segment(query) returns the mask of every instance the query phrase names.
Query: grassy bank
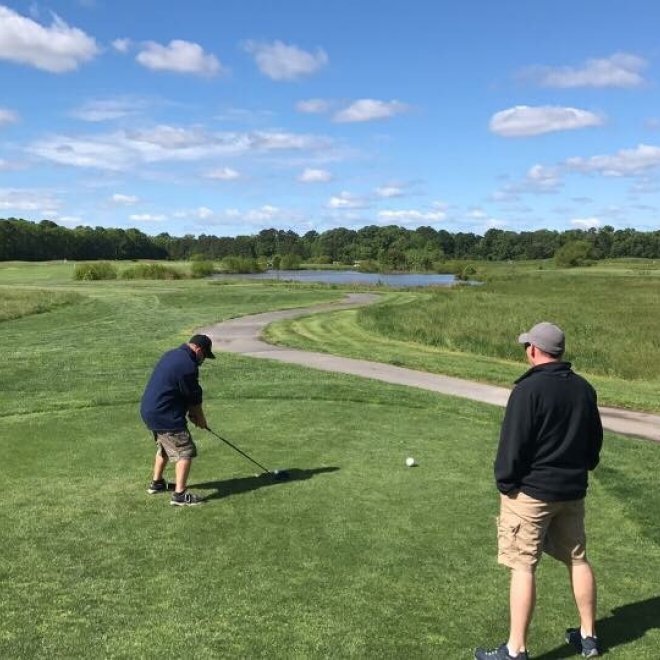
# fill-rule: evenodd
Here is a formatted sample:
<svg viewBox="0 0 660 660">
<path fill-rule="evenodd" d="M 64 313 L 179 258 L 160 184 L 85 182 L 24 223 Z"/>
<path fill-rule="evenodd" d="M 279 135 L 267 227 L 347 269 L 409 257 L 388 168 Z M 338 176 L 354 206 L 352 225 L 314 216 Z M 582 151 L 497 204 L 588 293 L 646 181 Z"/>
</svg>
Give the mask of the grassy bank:
<svg viewBox="0 0 660 660">
<path fill-rule="evenodd" d="M 491 265 L 483 285 L 392 295 L 379 305 L 361 309 L 281 322 L 269 328 L 267 334 L 271 341 L 299 347 L 370 359 L 507 386 L 525 367 L 523 355 L 515 340 L 519 333 L 540 320 L 551 320 L 563 327 L 567 334 L 567 358 L 598 387 L 602 402 L 610 405 L 653 411 L 660 411 L 660 379 L 656 365 L 660 363 L 660 346 L 656 330 L 660 325 L 660 271 L 636 264 L 614 264 L 596 269 L 550 270 L 527 265 Z"/>
<path fill-rule="evenodd" d="M 208 419 L 218 431 L 269 467 L 290 469 L 293 479 L 279 484 L 255 478 L 250 464 L 208 434 L 195 433 L 201 455 L 192 468 L 191 487 L 209 501 L 193 510 L 170 507 L 165 496 L 146 496 L 154 445 L 138 417 L 138 401 L 148 374 L 162 351 L 186 339 L 193 329 L 230 316 L 336 298 L 342 292 L 261 284 L 216 286 L 205 282 L 74 283 L 44 270 L 25 269 L 23 278 L 0 269 L 0 297 L 17 288 L 78 294 L 78 299 L 0 322 L 5 357 L 0 364 L 0 428 L 4 457 L 4 496 L 0 501 L 0 523 L 6 550 L 0 566 L 0 657 L 9 659 L 58 658 L 218 658 L 469 658 L 474 645 L 500 642 L 506 635 L 508 574 L 495 563 L 496 498 L 491 468 L 502 411 L 496 408 L 416 390 L 225 354 L 202 367 Z M 660 465 L 658 446 L 607 434 L 602 466 L 594 475 L 589 503 L 590 554 L 600 578 L 599 633 L 618 658 L 656 658 L 660 640 L 657 618 L 660 577 L 648 567 L 660 562 L 659 493 L 654 484 Z M 545 560 L 540 568 L 539 602 L 530 637 L 535 659 L 570 657 L 562 642 L 563 629 L 576 621 L 563 568 Z M 409 454 L 419 460 L 416 469 L 403 466 Z"/>
</svg>

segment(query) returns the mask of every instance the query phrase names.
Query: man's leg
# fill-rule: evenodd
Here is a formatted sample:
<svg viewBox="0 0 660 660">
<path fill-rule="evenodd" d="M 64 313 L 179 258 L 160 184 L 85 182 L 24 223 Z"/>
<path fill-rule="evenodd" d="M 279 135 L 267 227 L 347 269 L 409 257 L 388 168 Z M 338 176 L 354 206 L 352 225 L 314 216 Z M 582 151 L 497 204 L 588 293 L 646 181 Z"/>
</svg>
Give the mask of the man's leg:
<svg viewBox="0 0 660 660">
<path fill-rule="evenodd" d="M 572 589 L 579 614 L 582 637 L 591 637 L 595 636 L 595 621 L 597 592 L 596 583 L 592 568 L 587 561 L 582 563 L 572 564 L 569 568 Z"/>
<path fill-rule="evenodd" d="M 163 477 L 164 470 L 168 462 L 168 458 L 166 454 L 159 449 L 159 451 L 157 451 L 154 462 L 153 475 L 153 481 L 159 482 Z"/>
<path fill-rule="evenodd" d="M 175 473 L 176 483 L 175 492 L 178 493 L 185 492 L 192 459 L 188 458 L 180 458 L 175 465 Z"/>
<path fill-rule="evenodd" d="M 536 595 L 535 580 L 535 572 L 517 569 L 511 569 L 510 596 L 510 633 L 507 645 L 512 656 L 526 650 L 527 631 L 533 615 Z"/>
</svg>

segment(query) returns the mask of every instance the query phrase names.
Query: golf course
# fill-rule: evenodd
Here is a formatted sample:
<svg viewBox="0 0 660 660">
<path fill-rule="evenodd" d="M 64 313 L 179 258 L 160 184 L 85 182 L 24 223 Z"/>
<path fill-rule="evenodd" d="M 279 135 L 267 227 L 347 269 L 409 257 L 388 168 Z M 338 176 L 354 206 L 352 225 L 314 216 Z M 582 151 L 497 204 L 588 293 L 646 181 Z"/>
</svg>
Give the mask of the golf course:
<svg viewBox="0 0 660 660">
<path fill-rule="evenodd" d="M 200 454 L 193 464 L 188 487 L 206 501 L 199 507 L 170 507 L 167 494 L 147 495 L 155 444 L 139 416 L 139 401 L 152 368 L 163 352 L 184 342 L 199 329 L 245 315 L 342 301 L 358 287 L 228 279 L 76 281 L 73 262 L 0 262 L 0 337 L 6 356 L 0 363 L 0 427 L 6 468 L 0 514 L 4 551 L 0 567 L 0 659 L 68 658 L 471 658 L 475 646 L 499 644 L 507 636 L 509 574 L 496 563 L 498 498 L 493 479 L 493 463 L 503 411 L 500 407 L 397 385 L 220 351 L 199 370 L 209 426 L 271 470 L 287 470 L 289 480 L 263 479 L 255 467 L 209 432 L 191 429 Z M 279 345 L 365 359 L 507 387 L 528 368 L 516 335 L 539 320 L 552 320 L 567 330 L 567 359 L 595 385 L 602 405 L 660 414 L 660 262 L 629 259 L 561 271 L 539 262 L 489 264 L 479 285 L 405 290 L 371 287 L 376 303 L 280 321 L 266 329 L 265 338 Z M 587 508 L 590 559 L 598 579 L 598 633 L 609 657 L 657 660 L 660 656 L 660 444 L 606 431 L 600 465 L 591 476 Z M 578 657 L 563 641 L 564 630 L 578 623 L 565 568 L 546 557 L 538 570 L 538 602 L 530 633 L 530 657 L 546 660 Z"/>
</svg>

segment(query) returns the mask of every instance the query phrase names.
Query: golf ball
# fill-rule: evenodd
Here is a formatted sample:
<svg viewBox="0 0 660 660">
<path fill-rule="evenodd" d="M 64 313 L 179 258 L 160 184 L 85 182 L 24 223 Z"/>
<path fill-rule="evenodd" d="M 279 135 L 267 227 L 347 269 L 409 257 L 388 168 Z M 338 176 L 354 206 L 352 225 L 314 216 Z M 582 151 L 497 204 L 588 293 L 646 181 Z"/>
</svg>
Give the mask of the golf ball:
<svg viewBox="0 0 660 660">
<path fill-rule="evenodd" d="M 412 467 L 416 465 L 416 462 L 414 458 L 412 457 L 408 457 L 405 462 L 407 467 Z"/>
</svg>

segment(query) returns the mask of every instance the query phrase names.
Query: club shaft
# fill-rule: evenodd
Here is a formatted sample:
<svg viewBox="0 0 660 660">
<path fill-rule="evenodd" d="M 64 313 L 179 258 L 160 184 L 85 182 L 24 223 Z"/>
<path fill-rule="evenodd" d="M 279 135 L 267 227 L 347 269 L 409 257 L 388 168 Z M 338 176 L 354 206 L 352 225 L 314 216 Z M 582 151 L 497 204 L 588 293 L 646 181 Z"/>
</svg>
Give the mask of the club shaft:
<svg viewBox="0 0 660 660">
<path fill-rule="evenodd" d="M 270 474 L 271 472 L 270 470 L 259 463 L 228 440 L 224 438 L 210 428 L 207 427 L 206 430 L 223 442 L 232 448 L 237 452 L 257 466 L 261 469 Z"/>
</svg>

